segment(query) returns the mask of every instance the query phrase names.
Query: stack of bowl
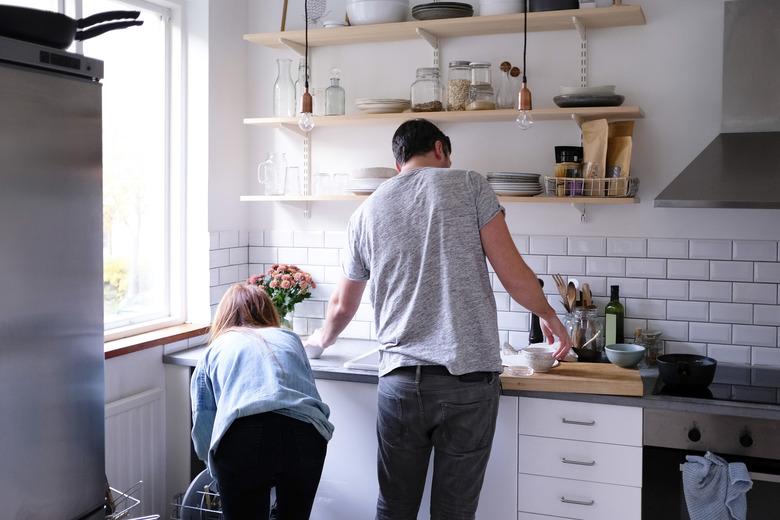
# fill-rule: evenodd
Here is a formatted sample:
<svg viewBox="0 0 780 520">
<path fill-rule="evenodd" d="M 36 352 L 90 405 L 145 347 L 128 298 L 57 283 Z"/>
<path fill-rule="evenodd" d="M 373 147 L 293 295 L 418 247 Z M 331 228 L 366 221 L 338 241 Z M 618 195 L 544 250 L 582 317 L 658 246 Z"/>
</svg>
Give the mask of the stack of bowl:
<svg viewBox="0 0 780 520">
<path fill-rule="evenodd" d="M 351 25 L 361 25 L 387 23 L 401 22 L 406 20 L 409 13 L 409 0 L 348 0 L 346 8 L 349 21 Z"/>
<path fill-rule="evenodd" d="M 523 12 L 525 7 L 525 0 L 479 0 L 479 12 L 480 16 L 503 15 Z"/>
<path fill-rule="evenodd" d="M 397 173 L 396 169 L 381 167 L 374 167 L 370 168 L 363 168 L 351 171 L 347 191 L 357 194 L 368 194 L 372 193 L 384 182 L 390 178 L 394 177 Z"/>
</svg>

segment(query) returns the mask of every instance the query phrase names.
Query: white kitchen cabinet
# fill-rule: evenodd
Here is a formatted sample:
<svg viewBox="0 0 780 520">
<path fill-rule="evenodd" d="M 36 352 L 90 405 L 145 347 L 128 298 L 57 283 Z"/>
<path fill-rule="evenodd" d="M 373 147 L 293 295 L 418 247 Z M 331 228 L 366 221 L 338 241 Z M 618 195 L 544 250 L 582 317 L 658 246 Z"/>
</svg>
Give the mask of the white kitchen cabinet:
<svg viewBox="0 0 780 520">
<path fill-rule="evenodd" d="M 548 518 L 574 518 L 584 520 L 639 520 L 641 515 L 642 443 L 642 408 L 520 397 L 518 407 L 520 421 L 518 429 L 518 520 L 532 520 Z"/>
<path fill-rule="evenodd" d="M 371 384 L 324 380 L 317 380 L 317 387 L 323 400 L 331 407 L 331 420 L 335 426 L 334 436 L 329 444 L 327 457 L 311 518 L 315 520 L 369 520 L 374 518 L 378 491 L 376 463 L 376 384 Z M 501 396 L 496 432 L 477 513 L 477 520 L 498 520 L 515 518 L 517 510 L 517 428 L 518 420 L 517 397 Z M 418 519 L 429 519 L 431 465 Z"/>
</svg>

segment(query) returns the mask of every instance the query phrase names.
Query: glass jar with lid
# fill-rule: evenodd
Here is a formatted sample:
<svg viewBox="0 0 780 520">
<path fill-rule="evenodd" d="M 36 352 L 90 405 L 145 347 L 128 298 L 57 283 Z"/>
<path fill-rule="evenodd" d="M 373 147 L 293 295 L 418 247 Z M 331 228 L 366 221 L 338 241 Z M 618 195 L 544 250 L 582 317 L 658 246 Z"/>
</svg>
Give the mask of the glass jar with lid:
<svg viewBox="0 0 780 520">
<path fill-rule="evenodd" d="M 444 110 L 441 81 L 438 68 L 431 67 L 417 68 L 416 80 L 411 86 L 411 91 L 410 93 L 412 112 L 435 112 Z"/>
<path fill-rule="evenodd" d="M 583 307 L 576 307 L 572 313 L 566 324 L 567 330 L 572 341 L 573 348 L 578 356 L 579 361 L 590 362 L 601 362 L 604 349 L 604 325 L 602 320 L 598 315 L 598 309 L 594 306 L 585 308 Z"/>
<path fill-rule="evenodd" d="M 662 333 L 660 331 L 650 330 L 640 331 L 635 340 L 636 343 L 645 347 L 645 360 L 648 366 L 655 366 L 657 363 L 657 359 L 663 352 L 661 337 Z"/>
<path fill-rule="evenodd" d="M 449 62 L 449 69 L 447 87 L 447 111 L 461 111 L 465 110 L 468 103 L 469 93 L 469 89 L 471 82 L 471 75 L 470 62 L 457 60 Z"/>
<path fill-rule="evenodd" d="M 488 62 L 471 62 L 470 65 L 471 80 L 467 110 L 491 110 L 496 108 L 495 99 L 492 83 L 491 64 Z"/>
</svg>

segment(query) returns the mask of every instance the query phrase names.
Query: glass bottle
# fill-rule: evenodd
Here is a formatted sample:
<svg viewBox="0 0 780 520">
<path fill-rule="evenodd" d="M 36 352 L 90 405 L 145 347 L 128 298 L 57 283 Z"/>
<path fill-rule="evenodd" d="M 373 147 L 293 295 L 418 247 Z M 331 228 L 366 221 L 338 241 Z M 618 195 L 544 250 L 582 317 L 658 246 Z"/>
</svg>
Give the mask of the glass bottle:
<svg viewBox="0 0 780 520">
<path fill-rule="evenodd" d="M 471 82 L 470 77 L 470 69 L 468 61 L 451 61 L 449 64 L 449 69 L 447 85 L 447 111 L 464 111 L 468 102 L 469 87 Z"/>
<path fill-rule="evenodd" d="M 413 112 L 436 112 L 441 111 L 445 108 L 442 102 L 443 97 L 442 88 L 440 81 L 439 69 L 431 67 L 417 68 L 416 75 L 416 79 L 411 86 L 410 93 L 411 103 Z"/>
<path fill-rule="evenodd" d="M 277 59 L 277 77 L 274 86 L 274 103 L 273 108 L 275 117 L 295 117 L 295 88 L 290 73 L 291 59 Z"/>
<path fill-rule="evenodd" d="M 516 101 L 516 95 L 513 88 L 512 81 L 510 76 L 511 64 L 505 61 L 501 63 L 500 69 L 499 80 L 497 91 L 496 100 L 497 107 L 501 109 L 509 109 L 514 108 Z"/>
<path fill-rule="evenodd" d="M 624 342 L 624 332 L 623 328 L 624 316 L 624 308 L 619 299 L 619 285 L 611 285 L 611 298 L 605 309 L 606 329 L 606 344 L 610 345 Z"/>
<path fill-rule="evenodd" d="M 302 111 L 302 99 L 305 88 L 305 86 L 307 71 L 304 59 L 300 59 L 298 69 L 297 79 L 295 83 L 295 100 L 296 106 L 295 111 L 296 115 Z M 310 77 L 310 67 L 308 71 Z"/>
<path fill-rule="evenodd" d="M 339 69 L 335 68 L 331 70 L 330 86 L 326 90 L 325 94 L 326 98 L 326 111 L 325 115 L 329 116 L 336 115 L 345 115 L 345 91 L 340 85 L 339 75 L 340 73 Z"/>
<path fill-rule="evenodd" d="M 543 332 L 541 328 L 540 321 L 539 317 L 535 314 L 531 313 L 531 323 L 529 335 L 529 345 L 540 343 L 544 343 L 544 337 Z M 544 285 L 543 280 L 539 279 L 538 280 L 542 289 Z"/>
</svg>

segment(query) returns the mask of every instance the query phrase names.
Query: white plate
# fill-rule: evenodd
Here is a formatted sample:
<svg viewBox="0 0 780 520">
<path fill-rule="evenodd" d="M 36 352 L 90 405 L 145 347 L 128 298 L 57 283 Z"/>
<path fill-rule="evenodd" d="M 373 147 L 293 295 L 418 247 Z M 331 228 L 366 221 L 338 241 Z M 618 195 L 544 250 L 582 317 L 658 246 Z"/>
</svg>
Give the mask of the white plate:
<svg viewBox="0 0 780 520">
<path fill-rule="evenodd" d="M 371 114 L 394 113 L 401 113 L 410 108 L 408 105 L 404 106 L 395 107 L 384 105 L 386 106 L 370 107 L 366 107 L 358 106 L 359 110 L 365 113 Z"/>
</svg>

